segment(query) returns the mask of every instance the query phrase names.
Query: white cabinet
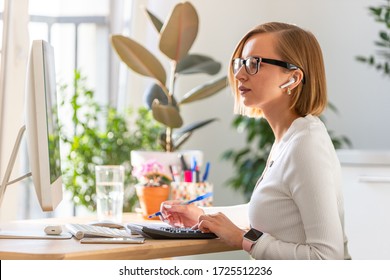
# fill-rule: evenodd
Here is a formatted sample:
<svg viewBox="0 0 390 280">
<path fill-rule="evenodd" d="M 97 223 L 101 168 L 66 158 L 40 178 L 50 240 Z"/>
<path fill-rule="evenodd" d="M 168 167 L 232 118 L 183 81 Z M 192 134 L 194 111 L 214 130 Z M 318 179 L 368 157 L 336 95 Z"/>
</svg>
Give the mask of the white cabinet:
<svg viewBox="0 0 390 280">
<path fill-rule="evenodd" d="M 349 240 L 349 248 L 352 259 L 390 259 L 390 151 L 339 150 L 338 153 L 342 168 L 346 234 Z"/>
</svg>

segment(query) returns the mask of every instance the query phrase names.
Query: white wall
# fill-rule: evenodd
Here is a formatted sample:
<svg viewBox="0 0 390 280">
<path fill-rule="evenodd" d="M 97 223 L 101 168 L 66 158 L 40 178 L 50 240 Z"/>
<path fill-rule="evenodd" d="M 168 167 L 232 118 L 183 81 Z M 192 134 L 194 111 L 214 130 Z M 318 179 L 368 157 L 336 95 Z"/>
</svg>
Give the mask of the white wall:
<svg viewBox="0 0 390 280">
<path fill-rule="evenodd" d="M 390 117 L 390 80 L 366 65 L 355 61 L 355 55 L 370 55 L 374 53 L 373 43 L 380 28 L 369 15 L 366 7 L 385 1 L 355 0 L 294 0 L 290 1 L 276 0 L 243 0 L 239 2 L 232 0 L 191 0 L 199 14 L 200 22 L 199 33 L 191 52 L 206 54 L 223 63 L 223 70 L 219 75 L 226 73 L 230 56 L 236 44 L 246 31 L 256 25 L 268 21 L 282 21 L 296 24 L 313 32 L 322 46 L 326 67 L 330 101 L 340 110 L 338 115 L 331 112 L 326 113 L 327 126 L 338 134 L 347 135 L 356 149 L 388 149 L 390 145 L 390 133 L 385 121 Z M 230 164 L 220 161 L 220 156 L 227 148 L 243 146 L 244 136 L 236 133 L 231 127 L 233 101 L 229 88 L 207 100 L 183 108 L 185 123 L 209 117 L 219 117 L 220 121 L 198 131 L 193 135 L 186 147 L 202 149 L 213 165 L 211 179 L 217 186 L 215 197 L 216 204 L 231 204 L 242 201 L 242 196 L 223 186 L 232 171 Z M 145 44 L 156 54 L 160 55 L 156 32 L 144 15 L 140 5 L 144 5 L 163 20 L 167 17 L 174 5 L 181 1 L 171 0 L 162 1 L 150 0 L 137 0 L 133 11 L 138 15 L 133 23 L 133 38 Z M 141 104 L 143 89 L 151 80 L 129 72 L 132 80 L 128 97 L 130 105 Z M 192 75 L 178 80 L 179 92 L 185 92 L 190 88 L 208 80 L 208 76 Z M 168 61 L 161 54 L 161 61 Z"/>
</svg>

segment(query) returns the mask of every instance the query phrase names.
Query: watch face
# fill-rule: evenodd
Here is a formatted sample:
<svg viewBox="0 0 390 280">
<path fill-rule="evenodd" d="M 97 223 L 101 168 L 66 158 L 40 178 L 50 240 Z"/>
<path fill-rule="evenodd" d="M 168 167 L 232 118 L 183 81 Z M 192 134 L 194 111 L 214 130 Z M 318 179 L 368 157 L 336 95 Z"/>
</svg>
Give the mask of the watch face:
<svg viewBox="0 0 390 280">
<path fill-rule="evenodd" d="M 252 228 L 252 229 L 247 232 L 244 236 L 244 238 L 246 238 L 252 241 L 255 241 L 259 239 L 263 234 L 263 233 L 257 230 Z"/>
</svg>

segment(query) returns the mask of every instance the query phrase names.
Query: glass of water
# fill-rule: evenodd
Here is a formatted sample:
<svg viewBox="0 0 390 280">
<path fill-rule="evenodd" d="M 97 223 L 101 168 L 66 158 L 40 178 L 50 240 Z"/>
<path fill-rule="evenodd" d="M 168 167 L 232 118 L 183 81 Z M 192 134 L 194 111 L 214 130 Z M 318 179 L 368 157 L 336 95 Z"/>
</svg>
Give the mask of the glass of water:
<svg viewBox="0 0 390 280">
<path fill-rule="evenodd" d="M 121 222 L 122 220 L 123 207 L 124 185 L 124 167 L 120 165 L 100 165 L 95 167 L 96 183 L 96 189 L 97 217 L 99 221 L 104 221 Z"/>
</svg>

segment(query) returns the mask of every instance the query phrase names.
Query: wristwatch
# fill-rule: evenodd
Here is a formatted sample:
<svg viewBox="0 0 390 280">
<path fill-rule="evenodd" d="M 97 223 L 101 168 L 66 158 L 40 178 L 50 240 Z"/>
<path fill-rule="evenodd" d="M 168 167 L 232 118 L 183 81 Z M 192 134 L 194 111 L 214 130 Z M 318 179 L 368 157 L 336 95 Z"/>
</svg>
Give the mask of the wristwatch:
<svg viewBox="0 0 390 280">
<path fill-rule="evenodd" d="M 243 243 L 242 243 L 244 251 L 250 252 L 251 248 L 256 244 L 258 240 L 263 234 L 264 233 L 253 228 L 252 227 L 249 231 L 244 234 Z"/>
</svg>

